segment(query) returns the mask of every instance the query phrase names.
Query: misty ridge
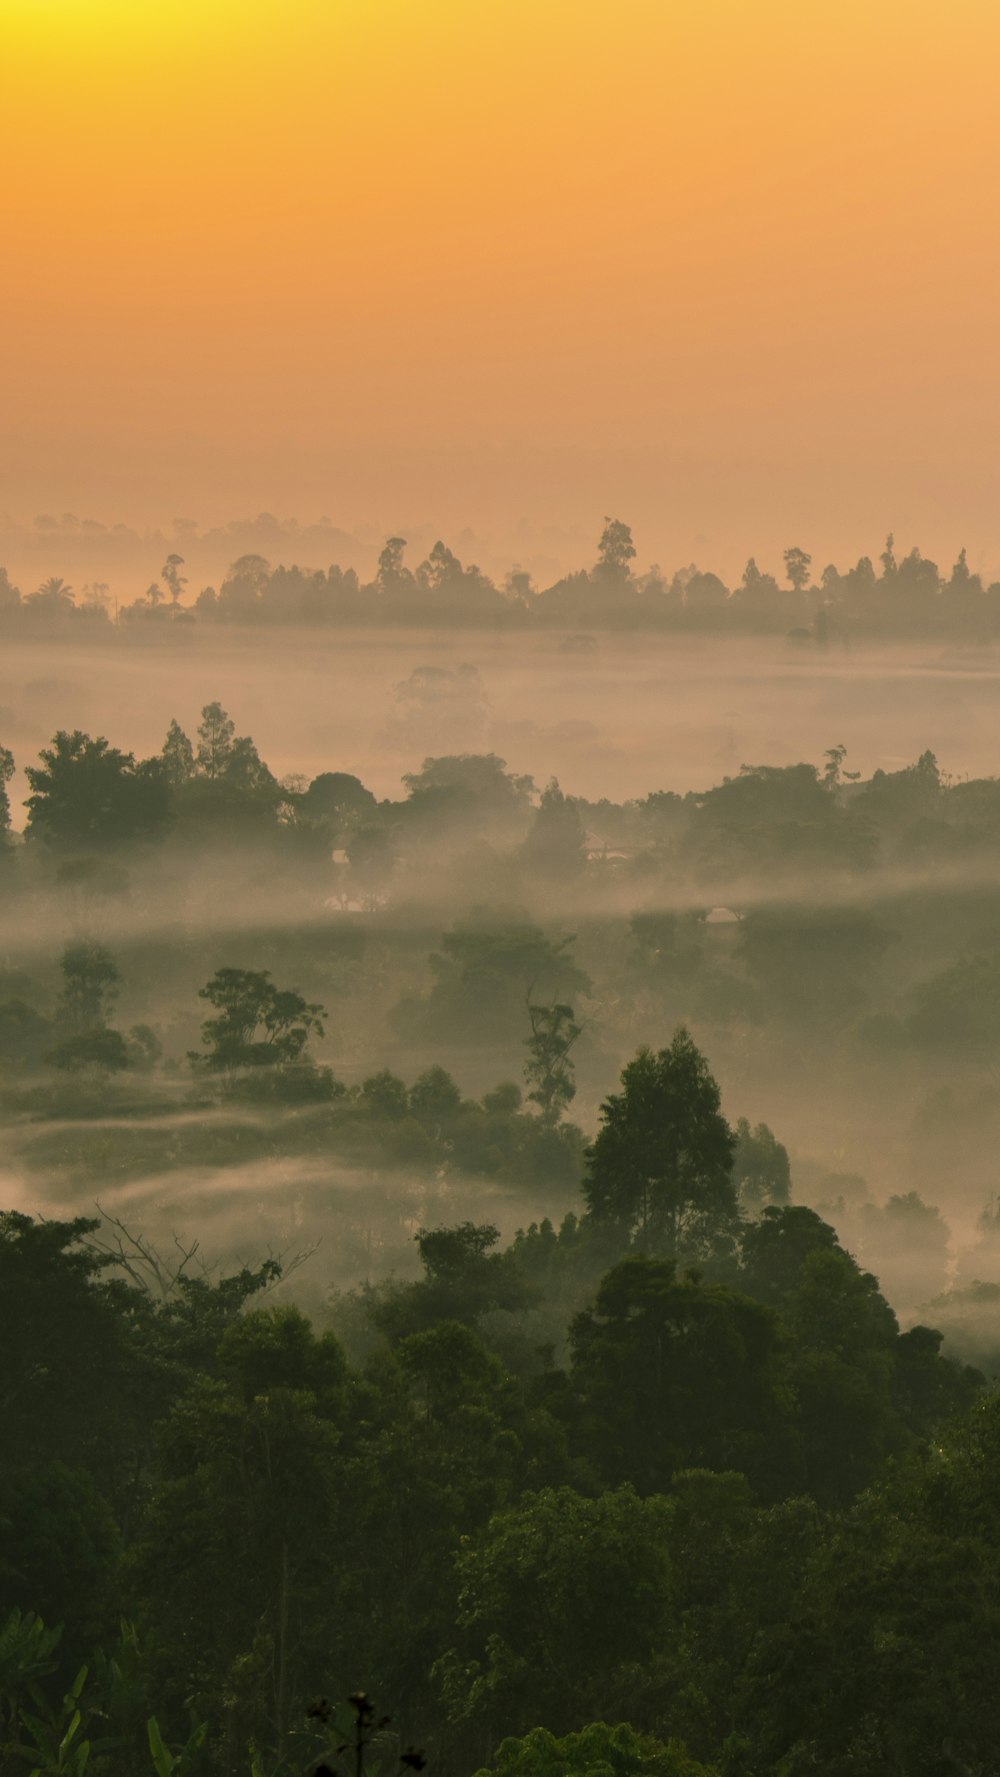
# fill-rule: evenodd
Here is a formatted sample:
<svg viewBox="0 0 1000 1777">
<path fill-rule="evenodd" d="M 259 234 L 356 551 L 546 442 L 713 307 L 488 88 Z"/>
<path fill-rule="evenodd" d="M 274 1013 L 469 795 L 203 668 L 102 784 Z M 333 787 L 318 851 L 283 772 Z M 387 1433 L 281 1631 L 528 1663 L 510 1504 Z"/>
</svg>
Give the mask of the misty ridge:
<svg viewBox="0 0 1000 1777">
<path fill-rule="evenodd" d="M 618 518 L 606 518 L 592 565 L 537 585 L 530 571 L 513 565 L 499 581 L 474 564 L 465 564 L 441 539 L 413 566 L 407 561 L 407 539 L 391 535 L 380 547 L 372 576 L 349 562 L 376 552 L 326 523 L 316 527 L 283 526 L 267 514 L 251 524 L 200 535 L 192 521 L 176 521 L 170 539 L 154 534 L 144 545 L 125 526 L 111 529 L 69 518 L 37 520 L 30 556 L 57 552 L 56 538 L 88 575 L 78 592 L 58 572 L 25 593 L 0 569 L 0 635 L 60 634 L 94 642 L 114 632 L 149 639 L 190 626 L 567 630 L 567 646 L 584 651 L 595 644 L 592 632 L 642 631 L 700 635 L 784 635 L 791 644 L 806 649 L 898 638 L 947 637 L 987 645 L 1000 631 L 1000 582 L 986 583 L 969 565 L 965 547 L 947 573 L 915 547 L 898 553 L 891 533 L 875 563 L 865 554 L 848 570 L 829 564 L 815 575 L 812 555 L 797 545 L 785 549 L 779 574 L 749 558 L 735 586 L 693 563 L 668 574 L 655 564 L 643 573 L 633 571 L 637 552 L 629 525 Z M 304 550 L 337 545 L 348 566 L 275 565 L 258 548 L 240 553 L 221 574 L 218 585 L 192 586 L 188 558 L 217 560 L 227 544 L 259 538 L 266 546 Z M 126 559 L 162 547 L 162 562 L 152 580 L 134 597 L 122 596 L 117 529 L 125 530 Z"/>
<path fill-rule="evenodd" d="M 710 1056 L 733 1121 L 775 1130 L 792 1153 L 796 1198 L 820 1207 L 907 1314 L 948 1289 L 1000 1284 L 1000 1235 L 991 1158 L 1000 1129 L 992 1076 L 1000 1025 L 1000 786 L 995 779 L 949 780 L 929 751 L 898 771 L 850 772 L 845 747 L 829 747 L 820 765 L 745 766 L 708 789 L 650 794 L 624 803 L 565 794 L 555 779 L 541 787 L 493 753 L 438 754 L 405 775 L 402 796 L 379 798 L 353 773 L 330 770 L 278 780 L 220 702 L 209 703 L 190 734 L 174 719 L 157 753 L 142 758 L 80 730 L 60 730 L 26 771 L 26 826 L 15 832 L 7 787 L 0 800 L 5 946 L 0 992 L 5 1161 L 19 1202 L 143 1202 L 163 1232 L 165 1200 L 187 1220 L 194 1202 L 242 1193 L 269 1226 L 342 1221 L 338 1189 L 319 1179 L 371 1174 L 366 1192 L 346 1191 L 352 1261 L 330 1258 L 339 1283 L 413 1264 L 412 1234 L 439 1186 L 471 1215 L 477 1194 L 509 1236 L 526 1210 L 559 1216 L 572 1209 L 599 1104 L 629 1055 L 685 1026 Z M 542 1115 L 523 1070 L 549 1019 L 572 1040 L 572 1092 L 556 1116 Z M 449 710 L 482 697 L 474 671 L 425 668 L 413 677 Z M 209 1007 L 258 1035 L 215 1066 L 202 1048 Z M 408 734 L 413 680 L 402 681 L 396 719 Z M 11 785 L 16 759 L 0 748 L 0 776 Z M 288 1020 L 267 1007 L 280 988 Z M 969 1304 L 952 1294 L 957 1326 Z"/>
</svg>

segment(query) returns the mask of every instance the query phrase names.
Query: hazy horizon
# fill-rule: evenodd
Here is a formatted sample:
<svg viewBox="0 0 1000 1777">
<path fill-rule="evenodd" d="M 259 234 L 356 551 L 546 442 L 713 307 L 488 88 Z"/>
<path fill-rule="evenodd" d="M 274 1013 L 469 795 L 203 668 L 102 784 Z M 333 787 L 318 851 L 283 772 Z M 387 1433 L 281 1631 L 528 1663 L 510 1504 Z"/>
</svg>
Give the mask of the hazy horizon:
<svg viewBox="0 0 1000 1777">
<path fill-rule="evenodd" d="M 1000 561 L 998 466 L 982 447 L 1000 418 L 1000 368 L 992 299 L 998 248 L 979 206 L 1000 157 L 992 84 L 1000 22 L 987 0 L 814 4 L 638 0 L 610 31 L 598 0 L 407 7 L 394 0 L 196 5 L 190 0 L 127 9 L 117 0 L 6 0 L 2 91 L 11 142 L 32 141 L 0 199 L 8 326 L 1 501 L 22 520 L 65 511 L 147 527 L 187 513 L 207 524 L 267 509 L 385 532 L 409 523 L 496 538 L 500 557 L 520 524 L 589 538 L 608 511 L 633 523 L 644 560 L 700 559 L 733 574 L 741 551 L 772 562 L 793 541 L 822 561 L 871 552 L 889 528 L 947 561 L 965 544 L 974 563 Z"/>
</svg>

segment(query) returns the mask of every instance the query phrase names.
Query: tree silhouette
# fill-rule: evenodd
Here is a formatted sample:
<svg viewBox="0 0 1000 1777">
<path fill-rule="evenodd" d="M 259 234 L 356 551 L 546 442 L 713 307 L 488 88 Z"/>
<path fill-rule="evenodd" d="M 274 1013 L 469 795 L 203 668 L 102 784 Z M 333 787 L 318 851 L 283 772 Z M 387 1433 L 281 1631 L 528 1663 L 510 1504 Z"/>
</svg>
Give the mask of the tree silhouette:
<svg viewBox="0 0 1000 1777">
<path fill-rule="evenodd" d="M 606 517 L 604 530 L 599 538 L 597 572 L 602 576 L 615 579 L 625 579 L 629 572 L 629 565 L 636 555 L 631 528 L 621 520 Z"/>
<path fill-rule="evenodd" d="M 61 577 L 51 576 L 42 583 L 34 594 L 29 595 L 25 603 L 37 611 L 41 611 L 53 616 L 65 615 L 74 611 L 73 590 Z"/>
<path fill-rule="evenodd" d="M 167 557 L 161 572 L 161 577 L 168 589 L 170 594 L 172 606 L 176 607 L 187 584 L 187 578 L 180 574 L 180 569 L 184 564 L 184 558 L 176 552 L 171 552 Z"/>
<path fill-rule="evenodd" d="M 198 730 L 198 744 L 196 756 L 196 764 L 199 774 L 210 779 L 215 779 L 223 775 L 232 753 L 235 734 L 235 724 L 217 700 L 204 707 Z"/>
<path fill-rule="evenodd" d="M 403 566 L 403 553 L 406 547 L 406 539 L 394 536 L 387 539 L 385 544 L 379 555 L 376 576 L 376 583 L 380 592 L 391 593 L 405 586 L 413 586 L 413 575 Z"/>
<path fill-rule="evenodd" d="M 189 738 L 176 719 L 172 719 L 161 751 L 164 772 L 168 782 L 174 787 L 186 782 L 194 775 L 195 765 L 194 749 Z"/>
<path fill-rule="evenodd" d="M 245 1068 L 286 1064 L 299 1060 L 311 1032 L 323 1037 L 326 1013 L 321 1005 L 307 1002 L 294 990 L 278 990 L 268 972 L 220 968 L 198 995 L 216 1008 L 217 1015 L 202 1024 L 203 1053 L 192 1052 L 190 1059 L 211 1072 L 232 1072 Z"/>
<path fill-rule="evenodd" d="M 736 1193 L 731 1176 L 735 1139 L 721 1112 L 719 1088 L 686 1029 L 679 1027 L 669 1048 L 656 1053 L 643 1047 L 622 1072 L 623 1092 L 610 1095 L 600 1109 L 602 1127 L 587 1154 L 586 1198 L 594 1221 L 614 1224 L 643 1250 L 653 1249 L 669 1255 L 706 1253 L 735 1228 L 737 1217 Z"/>
<path fill-rule="evenodd" d="M 793 546 L 783 552 L 787 578 L 796 593 L 801 593 L 809 583 L 812 556 L 800 548 Z"/>
<path fill-rule="evenodd" d="M 552 1128 L 557 1124 L 576 1092 L 571 1051 L 583 1028 L 576 1023 L 572 1006 L 560 1003 L 545 1006 L 529 1004 L 528 1011 L 532 1033 L 526 1040 L 528 1055 L 524 1065 L 525 1079 L 530 1088 L 527 1097 L 539 1106 L 541 1121 Z"/>
</svg>

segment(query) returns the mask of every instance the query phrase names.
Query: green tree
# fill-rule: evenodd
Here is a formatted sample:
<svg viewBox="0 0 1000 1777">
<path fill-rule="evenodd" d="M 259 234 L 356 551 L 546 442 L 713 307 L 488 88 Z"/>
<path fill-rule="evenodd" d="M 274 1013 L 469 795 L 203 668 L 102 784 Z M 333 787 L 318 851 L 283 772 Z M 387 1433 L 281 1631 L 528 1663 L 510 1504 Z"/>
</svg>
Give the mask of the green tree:
<svg viewBox="0 0 1000 1777">
<path fill-rule="evenodd" d="M 566 876 L 580 870 L 586 861 L 586 833 L 579 810 L 574 800 L 565 796 L 554 778 L 543 791 L 522 850 L 522 859 L 529 870 L 544 877 Z"/>
<path fill-rule="evenodd" d="M 113 1006 L 118 997 L 122 979 L 120 971 L 111 953 L 102 945 L 92 940 L 80 940 L 65 946 L 61 961 L 63 983 L 59 998 L 57 1015 L 59 1022 L 71 1036 L 107 1029 Z"/>
<path fill-rule="evenodd" d="M 216 607 L 221 616 L 237 621 L 258 619 L 261 614 L 271 578 L 271 570 L 269 561 L 259 554 L 249 553 L 240 557 L 231 565 L 223 579 L 217 596 Z"/>
<path fill-rule="evenodd" d="M 158 1477 L 132 1564 L 142 1623 L 153 1624 L 165 1648 L 171 1691 L 192 1698 L 200 1713 L 218 1720 L 223 1699 L 222 1730 L 214 1747 L 215 1769 L 245 1769 L 251 1739 L 276 1762 L 287 1752 L 290 1727 L 324 1683 L 327 1650 L 337 1645 L 337 1563 L 341 1556 L 338 1503 L 345 1483 L 340 1451 L 346 1414 L 344 1361 L 331 1334 L 317 1338 L 299 1311 L 287 1307 L 240 1316 L 223 1336 L 218 1353 L 219 1378 L 196 1377 L 169 1417 L 162 1434 Z"/>
<path fill-rule="evenodd" d="M 717 1285 L 704 1285 L 692 1275 L 678 1282 L 672 1262 L 635 1254 L 615 1266 L 602 1281 L 592 1308 L 576 1315 L 571 1327 L 572 1381 L 578 1401 L 578 1437 L 604 1484 L 632 1483 L 644 1494 L 669 1491 L 674 1473 L 691 1467 L 743 1472 L 766 1498 L 792 1490 L 799 1479 L 782 1331 L 776 1316 L 762 1304 Z"/>
<path fill-rule="evenodd" d="M 435 1065 L 425 1070 L 414 1083 L 407 1094 L 410 1113 L 425 1125 L 433 1126 L 448 1122 L 453 1119 L 460 1109 L 462 1101 L 460 1089 L 444 1068 Z"/>
<path fill-rule="evenodd" d="M 808 1490 L 823 1504 L 836 1504 L 851 1498 L 876 1478 L 887 1458 L 903 1453 L 912 1441 L 896 1402 L 896 1368 L 899 1333 L 895 1315 L 878 1290 L 877 1280 L 838 1248 L 815 1251 L 805 1259 L 797 1287 L 786 1297 L 782 1313 L 790 1332 L 794 1354 L 793 1376 Z"/>
<path fill-rule="evenodd" d="M 426 589 L 440 590 L 450 583 L 461 583 L 463 576 L 462 564 L 455 554 L 439 538 L 430 550 L 428 558 L 420 566 L 417 571 L 418 582 Z"/>
<path fill-rule="evenodd" d="M 458 824 L 467 830 L 470 823 L 503 823 L 519 829 L 530 809 L 534 784 L 530 776 L 508 772 L 505 760 L 495 754 L 459 754 L 426 758 L 419 772 L 405 774 L 403 780 L 409 795 L 408 811 L 410 818 L 433 822 L 437 825 Z"/>
<path fill-rule="evenodd" d="M 26 598 L 25 605 L 32 611 L 51 617 L 65 617 L 73 614 L 75 607 L 72 588 L 60 576 L 50 576 L 38 587 L 37 591 Z"/>
<path fill-rule="evenodd" d="M 60 1625 L 50 1630 L 35 1611 L 23 1612 L 15 1607 L 0 1625 L 0 1742 L 5 1757 L 12 1753 L 19 1739 L 22 1711 L 26 1703 L 35 1711 L 45 1710 L 45 1696 L 41 1683 L 58 1667 L 57 1650 L 62 1634 Z M 21 1756 L 30 1757 L 30 1750 L 25 1748 Z"/>
<path fill-rule="evenodd" d="M 545 1006 L 528 1003 L 531 1034 L 524 1042 L 529 1052 L 524 1065 L 525 1080 L 530 1089 L 527 1095 L 530 1101 L 538 1104 L 541 1120 L 546 1126 L 554 1128 L 575 1096 L 576 1090 L 571 1052 L 583 1029 L 576 1023 L 572 1006 L 561 1003 Z"/>
<path fill-rule="evenodd" d="M 124 1071 L 130 1064 L 128 1046 L 121 1032 L 109 1029 L 96 1029 L 83 1032 L 64 1041 L 53 1050 L 50 1057 L 52 1065 L 64 1071 L 87 1074 L 99 1079 L 111 1073 Z"/>
<path fill-rule="evenodd" d="M 656 1054 L 643 1047 L 622 1072 L 623 1092 L 610 1095 L 599 1111 L 602 1127 L 587 1153 L 586 1200 L 594 1221 L 610 1223 L 642 1247 L 671 1255 L 706 1253 L 735 1232 L 737 1207 L 732 1171 L 735 1138 L 721 1113 L 719 1090 L 706 1061 L 683 1026 L 678 1028 L 669 1047 Z"/>
<path fill-rule="evenodd" d="M 406 540 L 395 536 L 387 539 L 385 544 L 379 555 L 376 576 L 376 584 L 381 594 L 391 594 L 414 587 L 413 574 L 404 566 L 403 557 L 406 546 Z"/>
<path fill-rule="evenodd" d="M 375 815 L 378 805 L 375 797 L 355 775 L 341 772 L 323 772 L 312 780 L 299 799 L 298 808 L 308 819 L 324 823 L 334 836 L 355 830 L 365 818 Z"/>
<path fill-rule="evenodd" d="M 459 1580 L 454 1558 L 497 1509 L 550 1473 L 560 1445 L 547 1416 L 528 1410 L 520 1387 L 471 1328 L 448 1321 L 433 1325 L 376 1354 L 365 1369 L 356 1403 L 359 1439 L 350 1512 L 351 1534 L 333 1558 L 341 1574 L 343 1637 L 352 1670 L 363 1671 L 375 1694 L 394 1697 L 394 1714 L 405 1720 L 419 1707 L 440 1714 L 429 1679 L 430 1655 L 453 1642 Z"/>
<path fill-rule="evenodd" d="M 159 759 L 136 763 L 133 755 L 111 747 L 104 737 L 94 739 L 81 731 L 58 731 L 50 747 L 40 751 L 41 766 L 25 768 L 29 784 L 27 837 L 59 847 L 78 847 L 124 844 L 161 835 L 169 821 L 169 790 Z"/>
<path fill-rule="evenodd" d="M 601 534 L 598 546 L 598 560 L 595 572 L 602 577 L 614 580 L 626 580 L 630 570 L 629 565 L 636 555 L 631 528 L 622 521 L 606 517 L 604 529 Z"/>
<path fill-rule="evenodd" d="M 813 1254 L 840 1250 L 836 1231 L 808 1206 L 771 1204 L 764 1207 L 758 1218 L 743 1229 L 741 1237 L 741 1285 L 764 1302 L 779 1306 L 801 1283 L 805 1264 Z"/>
<path fill-rule="evenodd" d="M 768 1204 L 784 1204 L 788 1202 L 791 1190 L 791 1176 L 788 1152 L 765 1123 L 761 1123 L 751 1130 L 749 1119 L 739 1118 L 736 1127 L 736 1143 L 733 1160 L 733 1177 L 741 1210 L 754 1216 Z"/>
<path fill-rule="evenodd" d="M 783 552 L 787 578 L 796 594 L 800 594 L 805 589 L 809 582 L 812 557 L 800 548 L 793 546 Z"/>
<path fill-rule="evenodd" d="M 193 1053 L 191 1059 L 211 1072 L 234 1072 L 244 1069 L 296 1063 L 303 1055 L 310 1033 L 323 1037 L 325 1012 L 321 1005 L 307 1002 L 297 991 L 277 989 L 268 972 L 221 968 L 198 994 L 216 1008 L 217 1015 L 202 1023 L 203 1054 Z"/>
<path fill-rule="evenodd" d="M 373 1117 L 383 1121 L 396 1122 L 406 1117 L 408 1108 L 408 1097 L 405 1082 L 386 1068 L 362 1082 L 360 1094 L 361 1103 Z"/>
<path fill-rule="evenodd" d="M 658 1496 L 643 1500 L 628 1486 L 589 1499 L 565 1486 L 523 1495 L 516 1505 L 493 1516 L 486 1529 L 458 1553 L 460 1646 L 438 1662 L 438 1671 L 452 1717 L 479 1721 L 496 1742 L 502 1732 L 525 1733 L 542 1720 L 558 1735 L 596 1715 L 616 1718 L 636 1669 L 648 1663 L 666 1637 L 670 1621 L 669 1502 Z"/>
<path fill-rule="evenodd" d="M 91 1250 L 86 1243 L 99 1224 L 93 1219 L 37 1221 L 18 1212 L 0 1212 L 0 1342 L 5 1358 L 0 1383 L 0 1485 L 19 1475 L 34 1474 L 49 1460 L 88 1468 L 109 1498 L 130 1471 L 139 1355 L 133 1333 L 131 1298 L 120 1283 L 105 1280 L 110 1256 Z"/>
<path fill-rule="evenodd" d="M 449 1321 L 473 1327 L 483 1315 L 499 1310 L 514 1311 L 524 1308 L 535 1294 L 520 1274 L 496 1248 L 501 1237 L 495 1225 L 466 1222 L 455 1226 L 420 1230 L 415 1238 L 425 1276 L 419 1283 L 386 1287 L 372 1302 L 372 1312 L 377 1326 L 395 1340 Z"/>
<path fill-rule="evenodd" d="M 475 1777 L 713 1777 L 713 1770 L 690 1757 L 682 1744 L 674 1740 L 666 1744 L 652 1735 L 640 1733 L 627 1723 L 611 1726 L 604 1722 L 594 1722 L 581 1729 L 557 1738 L 546 1728 L 536 1728 L 520 1739 L 510 1737 L 502 1741 L 489 1768 L 478 1772 Z"/>
<path fill-rule="evenodd" d="M 824 755 L 825 763 L 822 780 L 823 786 L 831 792 L 837 788 L 841 780 L 841 769 L 847 753 L 847 747 L 839 743 L 825 751 Z"/>
<path fill-rule="evenodd" d="M 196 767 L 199 774 L 211 780 L 223 776 L 231 757 L 235 734 L 235 724 L 219 702 L 212 702 L 203 708 L 201 721 L 197 730 L 198 742 L 196 757 Z"/>
<path fill-rule="evenodd" d="M 407 1034 L 454 1044 L 496 1045 L 522 1040 L 525 1002 L 537 994 L 539 1003 L 568 1002 L 570 996 L 588 992 L 590 980 L 572 959 L 573 936 L 554 941 L 530 921 L 479 907 L 442 937 L 440 949 L 428 959 L 433 983 L 427 997 L 405 996 L 394 1015 Z"/>
<path fill-rule="evenodd" d="M 265 763 L 261 760 L 255 744 L 250 737 L 236 737 L 233 741 L 225 766 L 226 785 L 253 796 L 272 794 L 276 797 L 279 792 L 279 786 Z"/>
<path fill-rule="evenodd" d="M 82 1657 L 115 1626 L 123 1546 L 114 1512 L 87 1469 L 59 1458 L 35 1462 L 0 1487 L 0 1588 L 7 1599 L 30 1599 L 46 1621 L 62 1625 L 69 1661 Z"/>
<path fill-rule="evenodd" d="M 130 1065 L 127 1044 L 121 1033 L 110 1027 L 110 1019 L 121 981 L 121 973 L 107 949 L 94 941 L 82 940 L 66 946 L 62 958 L 63 984 L 57 1008 L 56 1026 L 67 1034 L 49 1056 L 52 1065 L 65 1071 L 90 1074 L 97 1078 L 126 1069 Z"/>
<path fill-rule="evenodd" d="M 741 1687 L 744 1730 L 759 1762 L 749 1768 L 799 1777 L 819 1771 L 862 1777 L 937 1777 L 946 1772 L 991 1772 L 1000 1738 L 1000 1697 L 990 1671 L 1000 1627 L 1000 1547 L 997 1534 L 996 1479 L 1000 1466 L 998 1399 L 988 1395 L 963 1423 L 939 1437 L 923 1462 L 908 1467 L 822 1528 L 804 1559 L 791 1609 L 763 1622 Z"/>
<path fill-rule="evenodd" d="M 168 783 L 173 787 L 188 782 L 194 774 L 195 764 L 193 747 L 189 737 L 176 720 L 172 718 L 161 752 L 164 773 Z"/>
<path fill-rule="evenodd" d="M 184 565 L 184 557 L 175 552 L 169 552 L 161 570 L 161 577 L 169 592 L 172 606 L 177 608 L 188 579 L 179 572 Z"/>
</svg>

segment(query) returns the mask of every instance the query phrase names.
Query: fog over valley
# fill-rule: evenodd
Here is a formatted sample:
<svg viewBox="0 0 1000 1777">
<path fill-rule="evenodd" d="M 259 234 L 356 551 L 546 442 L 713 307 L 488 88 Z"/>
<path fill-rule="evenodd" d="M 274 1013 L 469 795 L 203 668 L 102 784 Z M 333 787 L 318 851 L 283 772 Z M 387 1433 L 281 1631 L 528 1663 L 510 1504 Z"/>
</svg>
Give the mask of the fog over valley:
<svg viewBox="0 0 1000 1777">
<path fill-rule="evenodd" d="M 333 634 L 174 627 L 173 635 L 112 628 L 104 638 L 13 637 L 0 666 L 0 721 L 10 764 L 1 1039 L 7 1060 L 3 1149 L 17 1207 L 31 1213 L 103 1208 L 160 1239 L 193 1229 L 214 1257 L 295 1240 L 319 1247 L 286 1288 L 322 1292 L 414 1270 L 413 1233 L 429 1219 L 494 1221 L 508 1240 L 522 1224 L 575 1209 L 583 1147 L 627 1057 L 685 1024 L 709 1056 L 731 1123 L 765 1124 L 790 1151 L 793 1200 L 818 1206 L 909 1319 L 947 1288 L 1000 1280 L 1000 1241 L 994 1253 L 992 1043 L 1000 1028 L 1000 908 L 995 741 L 1000 664 L 989 649 L 914 642 L 802 650 L 783 637 L 350 630 Z M 281 1073 L 209 1078 L 193 1063 L 207 1006 L 199 992 L 220 968 L 261 971 L 323 1009 L 308 1046 L 317 1079 L 281 1086 Z M 483 1132 L 483 1096 L 506 1080 L 522 1092 L 531 1006 L 566 1002 L 581 1029 L 572 1046 L 574 1098 L 555 1167 L 523 1148 L 502 1154 Z M 89 1007 L 102 1029 L 147 1031 L 146 1050 L 51 1064 L 71 1025 L 64 968 L 74 946 L 107 959 L 111 991 Z M 402 1094 L 431 1069 L 445 1069 L 471 1121 L 463 1136 L 397 1108 L 373 1116 L 364 1084 L 387 1073 Z"/>
<path fill-rule="evenodd" d="M 858 646 L 805 655 L 782 638 L 545 634 L 534 636 L 404 632 L 289 635 L 228 630 L 162 639 L 116 635 L 102 647 L 9 638 L 0 657 L 0 725 L 21 769 L 59 726 L 104 732 L 113 709 L 116 744 L 145 755 L 157 750 L 174 715 L 191 724 L 206 701 L 221 700 L 251 732 L 277 778 L 343 768 L 359 776 L 380 798 L 398 794 L 401 776 L 430 753 L 496 751 L 518 772 L 530 772 L 541 784 L 554 774 L 568 792 L 592 799 L 630 800 L 663 788 L 681 793 L 710 785 L 748 761 L 790 765 L 843 741 L 851 770 L 898 770 L 929 747 L 952 777 L 992 774 L 1000 651 L 936 642 Z M 23 826 L 24 777 L 16 778 L 11 800 L 14 826 Z"/>
</svg>

